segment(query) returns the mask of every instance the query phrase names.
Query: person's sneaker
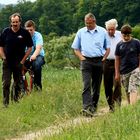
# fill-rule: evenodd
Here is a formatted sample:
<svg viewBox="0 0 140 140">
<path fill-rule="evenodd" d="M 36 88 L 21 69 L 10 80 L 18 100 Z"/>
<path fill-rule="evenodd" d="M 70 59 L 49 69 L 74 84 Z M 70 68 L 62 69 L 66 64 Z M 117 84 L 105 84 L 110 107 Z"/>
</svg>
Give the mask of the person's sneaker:
<svg viewBox="0 0 140 140">
<path fill-rule="evenodd" d="M 8 108 L 8 104 L 3 104 L 3 107 L 1 108 Z"/>
<path fill-rule="evenodd" d="M 81 114 L 84 116 L 89 117 L 93 117 L 94 113 L 92 112 L 88 109 L 82 109 Z"/>
<path fill-rule="evenodd" d="M 115 109 L 114 111 L 114 108 L 110 108 L 109 111 L 110 113 L 114 113 Z"/>
<path fill-rule="evenodd" d="M 97 109 L 98 108 L 93 107 L 89 108 L 89 109 L 92 114 L 96 113 Z"/>
</svg>

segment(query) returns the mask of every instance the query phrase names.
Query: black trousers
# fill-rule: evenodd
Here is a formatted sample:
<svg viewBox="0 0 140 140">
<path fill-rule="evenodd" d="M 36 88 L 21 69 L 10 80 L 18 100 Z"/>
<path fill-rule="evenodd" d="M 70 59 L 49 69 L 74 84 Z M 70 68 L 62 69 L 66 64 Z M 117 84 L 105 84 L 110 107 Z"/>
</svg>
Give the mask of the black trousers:
<svg viewBox="0 0 140 140">
<path fill-rule="evenodd" d="M 114 60 L 106 60 L 104 64 L 103 70 L 104 72 L 103 71 L 104 75 L 104 83 L 105 93 L 108 104 L 110 108 L 110 109 L 114 109 L 114 104 L 115 100 L 116 102 L 120 107 L 121 103 L 121 86 L 120 82 L 115 81 L 115 71 Z"/>
<path fill-rule="evenodd" d="M 2 76 L 2 80 L 3 96 L 3 103 L 4 105 L 8 105 L 9 103 L 10 88 L 12 76 L 13 76 L 14 84 L 15 93 L 14 96 L 14 101 L 18 101 L 19 96 L 21 89 L 22 75 L 21 71 L 21 67 L 19 67 L 19 63 L 16 63 L 14 64 L 10 67 L 6 60 L 3 62 L 2 73 L 3 71 Z"/>
<path fill-rule="evenodd" d="M 81 67 L 83 82 L 83 90 L 82 94 L 83 104 L 83 108 L 85 109 L 89 108 L 89 107 L 97 109 L 95 108 L 97 108 L 100 92 L 100 88 L 102 77 L 103 67 L 102 60 L 101 62 L 102 58 L 103 57 L 91 58 L 87 58 L 86 56 L 86 60 L 81 61 Z"/>
</svg>

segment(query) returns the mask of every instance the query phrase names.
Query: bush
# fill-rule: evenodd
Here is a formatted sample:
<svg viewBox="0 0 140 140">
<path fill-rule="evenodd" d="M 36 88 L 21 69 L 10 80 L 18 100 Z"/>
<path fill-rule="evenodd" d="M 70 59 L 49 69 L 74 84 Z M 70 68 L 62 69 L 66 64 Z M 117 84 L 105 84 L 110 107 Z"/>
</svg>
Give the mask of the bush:
<svg viewBox="0 0 140 140">
<path fill-rule="evenodd" d="M 140 24 L 139 24 L 134 27 L 132 29 L 133 32 L 132 33 L 134 37 L 140 39 Z"/>
<path fill-rule="evenodd" d="M 79 65 L 79 60 L 75 57 L 72 47 L 71 49 L 71 45 L 73 41 L 75 34 L 73 34 L 69 36 L 64 36 L 60 37 L 56 36 L 52 36 L 52 39 L 47 42 L 46 43 L 44 46 L 46 50 L 46 57 L 48 66 L 50 65 L 57 68 L 72 67 L 78 67 Z"/>
</svg>

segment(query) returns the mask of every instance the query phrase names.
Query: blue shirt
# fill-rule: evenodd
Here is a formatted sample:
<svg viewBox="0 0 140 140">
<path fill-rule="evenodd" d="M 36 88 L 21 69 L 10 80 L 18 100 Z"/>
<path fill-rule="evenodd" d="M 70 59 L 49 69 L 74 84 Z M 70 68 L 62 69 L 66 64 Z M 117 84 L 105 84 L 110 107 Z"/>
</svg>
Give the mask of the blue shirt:
<svg viewBox="0 0 140 140">
<path fill-rule="evenodd" d="M 32 50 L 30 56 L 34 53 L 35 50 L 37 45 L 41 45 L 42 47 L 39 55 L 44 56 L 45 54 L 43 47 L 43 38 L 41 34 L 39 32 L 35 31 L 32 37 L 33 43 Z"/>
<path fill-rule="evenodd" d="M 110 42 L 105 29 L 99 26 L 95 26 L 97 27 L 93 30 L 88 30 L 87 27 L 84 27 L 79 30 L 78 31 L 73 42 L 71 47 L 74 49 L 80 50 L 82 55 L 88 57 L 100 57 L 104 55 L 106 51 L 106 48 L 109 48 Z"/>
</svg>

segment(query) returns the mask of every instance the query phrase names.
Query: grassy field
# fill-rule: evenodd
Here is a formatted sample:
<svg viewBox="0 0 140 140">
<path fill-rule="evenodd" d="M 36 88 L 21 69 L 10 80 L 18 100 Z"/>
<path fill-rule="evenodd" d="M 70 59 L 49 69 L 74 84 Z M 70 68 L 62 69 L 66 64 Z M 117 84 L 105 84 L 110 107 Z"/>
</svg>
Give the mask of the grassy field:
<svg viewBox="0 0 140 140">
<path fill-rule="evenodd" d="M 110 113 L 103 116 L 99 116 L 99 117 L 87 124 L 88 123 L 84 123 L 76 127 L 71 127 L 63 130 L 63 133 L 54 136 L 48 139 L 51 140 L 140 140 L 140 101 L 136 106 L 132 107 L 132 106 L 123 107 L 123 109 L 119 111 L 119 110 L 112 114 Z M 48 138 L 49 137 L 45 137 L 41 139 L 43 140 L 47 140 Z"/>
<path fill-rule="evenodd" d="M 36 92 L 32 92 L 32 94 L 28 96 L 24 96 L 20 101 L 20 103 L 10 103 L 9 107 L 5 109 L 2 106 L 2 91 L 0 87 L 1 94 L 0 99 L 1 104 L 0 105 L 0 140 L 4 139 L 17 137 L 22 135 L 26 133 L 33 132 L 56 124 L 69 119 L 75 118 L 80 115 L 79 113 L 82 107 L 82 103 L 81 94 L 82 90 L 81 75 L 80 71 L 78 69 L 74 69 L 70 70 L 70 69 L 63 70 L 49 69 L 44 67 L 43 72 L 43 91 L 40 93 Z M 100 117 L 92 123 L 74 128 L 70 128 L 60 135 L 50 138 L 48 139 L 68 140 L 92 140 L 92 138 L 104 140 L 112 140 L 113 137 L 116 140 L 121 140 L 120 137 L 124 138 L 123 140 L 127 139 L 127 135 L 133 136 L 137 139 L 139 135 L 140 123 L 138 118 L 140 113 L 138 105 L 135 109 L 129 108 L 124 109 L 124 112 L 118 112 Z M 102 86 L 100 99 L 99 102 L 99 108 L 106 106 L 106 101 L 105 99 L 103 86 Z M 41 139 L 47 139 L 49 138 L 45 137 Z M 135 135 L 134 130 L 136 133 Z M 124 137 L 121 136 L 124 135 Z"/>
</svg>

